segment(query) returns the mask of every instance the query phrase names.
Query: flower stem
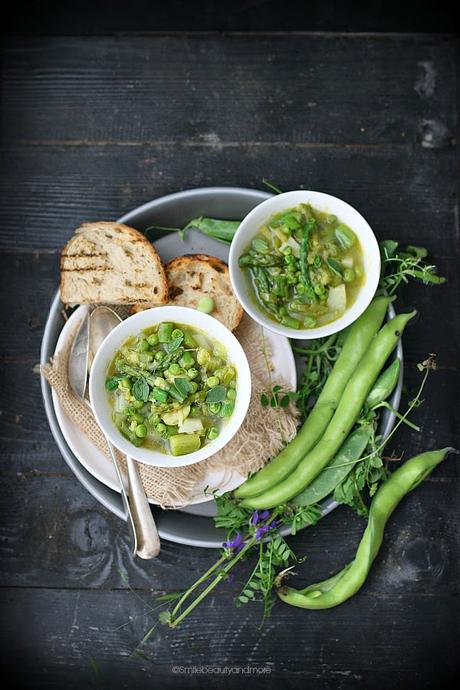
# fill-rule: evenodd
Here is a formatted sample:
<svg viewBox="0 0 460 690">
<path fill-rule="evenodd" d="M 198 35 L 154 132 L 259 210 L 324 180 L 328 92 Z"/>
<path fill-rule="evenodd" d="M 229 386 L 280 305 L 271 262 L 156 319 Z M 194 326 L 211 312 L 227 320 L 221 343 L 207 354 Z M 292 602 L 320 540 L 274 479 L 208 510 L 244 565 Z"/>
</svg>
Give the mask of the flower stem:
<svg viewBox="0 0 460 690">
<path fill-rule="evenodd" d="M 211 574 L 227 559 L 227 555 L 223 555 L 220 559 L 213 564 L 199 579 L 195 581 L 191 587 L 187 589 L 179 600 L 172 612 L 171 616 L 174 617 L 177 612 L 180 608 L 183 603 L 198 586 L 203 582 L 208 579 Z"/>
<path fill-rule="evenodd" d="M 209 593 L 214 589 L 230 570 L 254 544 L 256 540 L 254 535 L 247 543 L 245 547 L 223 568 L 220 571 L 216 577 L 211 582 L 181 614 L 174 620 L 172 620 L 174 613 L 171 617 L 170 627 L 176 627 Z M 190 590 L 187 591 L 187 596 L 198 583 L 195 583 Z"/>
</svg>

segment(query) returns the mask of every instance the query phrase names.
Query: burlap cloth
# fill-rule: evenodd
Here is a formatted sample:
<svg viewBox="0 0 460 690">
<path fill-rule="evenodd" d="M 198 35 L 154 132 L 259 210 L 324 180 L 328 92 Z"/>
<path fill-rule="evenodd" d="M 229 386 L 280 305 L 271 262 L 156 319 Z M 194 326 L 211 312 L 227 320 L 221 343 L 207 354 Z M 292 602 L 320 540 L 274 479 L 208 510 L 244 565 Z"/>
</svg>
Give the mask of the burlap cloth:
<svg viewBox="0 0 460 690">
<path fill-rule="evenodd" d="M 204 461 L 186 467 L 172 468 L 158 468 L 138 462 L 142 481 L 148 497 L 163 508 L 184 505 L 196 493 L 198 484 L 202 483 L 208 470 L 236 470 L 245 476 L 261 467 L 295 435 L 298 415 L 295 405 L 284 408 L 262 407 L 260 400 L 261 393 L 269 391 L 273 385 L 286 385 L 282 378 L 274 374 L 267 342 L 259 325 L 245 315 L 235 334 L 245 351 L 251 369 L 252 393 L 247 415 L 239 430 L 225 447 Z M 47 364 L 41 367 L 41 371 L 57 394 L 66 416 L 75 423 L 99 450 L 111 461 L 105 439 L 89 407 L 72 393 L 68 380 L 68 362 L 73 339 L 80 324 L 76 324 L 64 346 Z M 125 470 L 124 456 L 116 451 L 121 467 Z"/>
</svg>

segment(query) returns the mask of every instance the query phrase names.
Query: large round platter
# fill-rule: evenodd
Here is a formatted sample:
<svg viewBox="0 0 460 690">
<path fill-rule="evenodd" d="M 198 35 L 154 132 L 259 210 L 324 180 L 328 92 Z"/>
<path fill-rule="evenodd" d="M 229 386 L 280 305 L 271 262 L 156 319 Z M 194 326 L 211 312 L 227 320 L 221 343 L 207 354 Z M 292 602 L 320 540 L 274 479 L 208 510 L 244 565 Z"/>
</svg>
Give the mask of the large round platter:
<svg viewBox="0 0 460 690">
<path fill-rule="evenodd" d="M 207 216 L 234 219 L 243 218 L 250 210 L 270 196 L 267 192 L 255 190 L 225 187 L 188 190 L 156 199 L 128 213 L 119 220 L 141 230 L 151 225 L 182 227 L 191 219 L 200 216 Z M 52 433 L 65 460 L 84 487 L 107 508 L 120 517 L 124 515 L 121 500 L 109 462 L 104 458 L 104 465 L 93 455 L 89 456 L 92 450 L 76 442 L 77 434 L 71 432 L 46 381 L 42 376 L 42 390 L 46 412 Z M 186 545 L 216 548 L 222 544 L 223 532 L 215 528 L 213 523 L 214 505 L 212 501 L 203 502 L 203 496 L 197 495 L 189 506 L 176 510 L 164 511 L 157 507 L 153 508 L 161 538 Z M 185 241 L 180 240 L 176 233 L 166 234 L 155 243 L 163 260 L 167 261 L 176 256 L 191 253 L 207 253 L 226 260 L 228 255 L 228 246 L 193 231 L 186 235 Z M 41 362 L 46 363 L 55 351 L 60 334 L 65 324 L 58 292 L 51 305 L 42 342 Z M 287 339 L 282 338 L 272 343 L 275 369 L 283 371 L 289 383 L 295 385 L 292 355 Z M 385 437 L 394 425 L 395 416 L 385 410 L 382 416 L 380 431 Z M 222 482 L 226 491 L 241 481 L 236 477 L 223 476 L 213 478 L 217 483 Z M 402 366 L 400 380 L 390 402 L 394 409 L 398 409 L 402 386 Z M 325 499 L 322 505 L 324 515 L 337 506 L 332 499 Z M 402 360 L 402 347 L 399 343 L 397 354 Z M 301 362 L 297 360 L 297 369 L 301 372 Z"/>
</svg>

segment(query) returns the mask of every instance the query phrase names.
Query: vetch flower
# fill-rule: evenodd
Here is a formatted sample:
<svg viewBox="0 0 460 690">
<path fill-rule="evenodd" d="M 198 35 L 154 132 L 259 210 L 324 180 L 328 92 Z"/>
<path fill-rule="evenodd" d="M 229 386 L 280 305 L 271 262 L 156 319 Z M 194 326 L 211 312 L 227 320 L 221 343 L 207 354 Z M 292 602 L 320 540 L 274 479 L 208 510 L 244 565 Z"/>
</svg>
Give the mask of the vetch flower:
<svg viewBox="0 0 460 690">
<path fill-rule="evenodd" d="M 233 539 L 227 541 L 223 543 L 223 547 L 234 550 L 237 553 L 244 547 L 246 542 L 243 539 L 240 533 L 238 532 Z"/>
<path fill-rule="evenodd" d="M 269 526 L 267 525 L 263 525 L 256 530 L 256 539 L 259 540 L 269 531 Z"/>
<path fill-rule="evenodd" d="M 251 518 L 251 524 L 254 526 L 258 523 L 259 519 L 259 515 L 257 509 L 253 514 Z"/>
<path fill-rule="evenodd" d="M 273 529 L 274 529 L 280 524 L 280 520 L 273 520 L 271 523 L 263 525 L 256 530 L 256 539 L 259 540 L 266 534 Z"/>
</svg>

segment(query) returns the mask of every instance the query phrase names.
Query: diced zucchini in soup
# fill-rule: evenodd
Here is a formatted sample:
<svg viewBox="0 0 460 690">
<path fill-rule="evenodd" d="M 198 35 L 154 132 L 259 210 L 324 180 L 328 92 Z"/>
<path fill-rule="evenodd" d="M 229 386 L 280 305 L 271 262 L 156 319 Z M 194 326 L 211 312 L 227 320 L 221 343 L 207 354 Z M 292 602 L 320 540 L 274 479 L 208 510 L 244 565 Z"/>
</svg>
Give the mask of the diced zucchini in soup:
<svg viewBox="0 0 460 690">
<path fill-rule="evenodd" d="M 340 315 L 344 313 L 346 309 L 346 289 L 344 283 L 336 287 L 330 288 L 328 296 L 327 305 L 330 310 L 336 312 Z"/>
<path fill-rule="evenodd" d="M 214 441 L 233 413 L 238 393 L 236 369 L 229 360 L 225 346 L 202 331 L 183 324 L 165 322 L 153 326 L 127 339 L 116 353 L 108 369 L 105 385 L 108 399 L 112 407 L 112 419 L 121 434 L 134 445 L 176 456 L 191 453 Z"/>
</svg>

